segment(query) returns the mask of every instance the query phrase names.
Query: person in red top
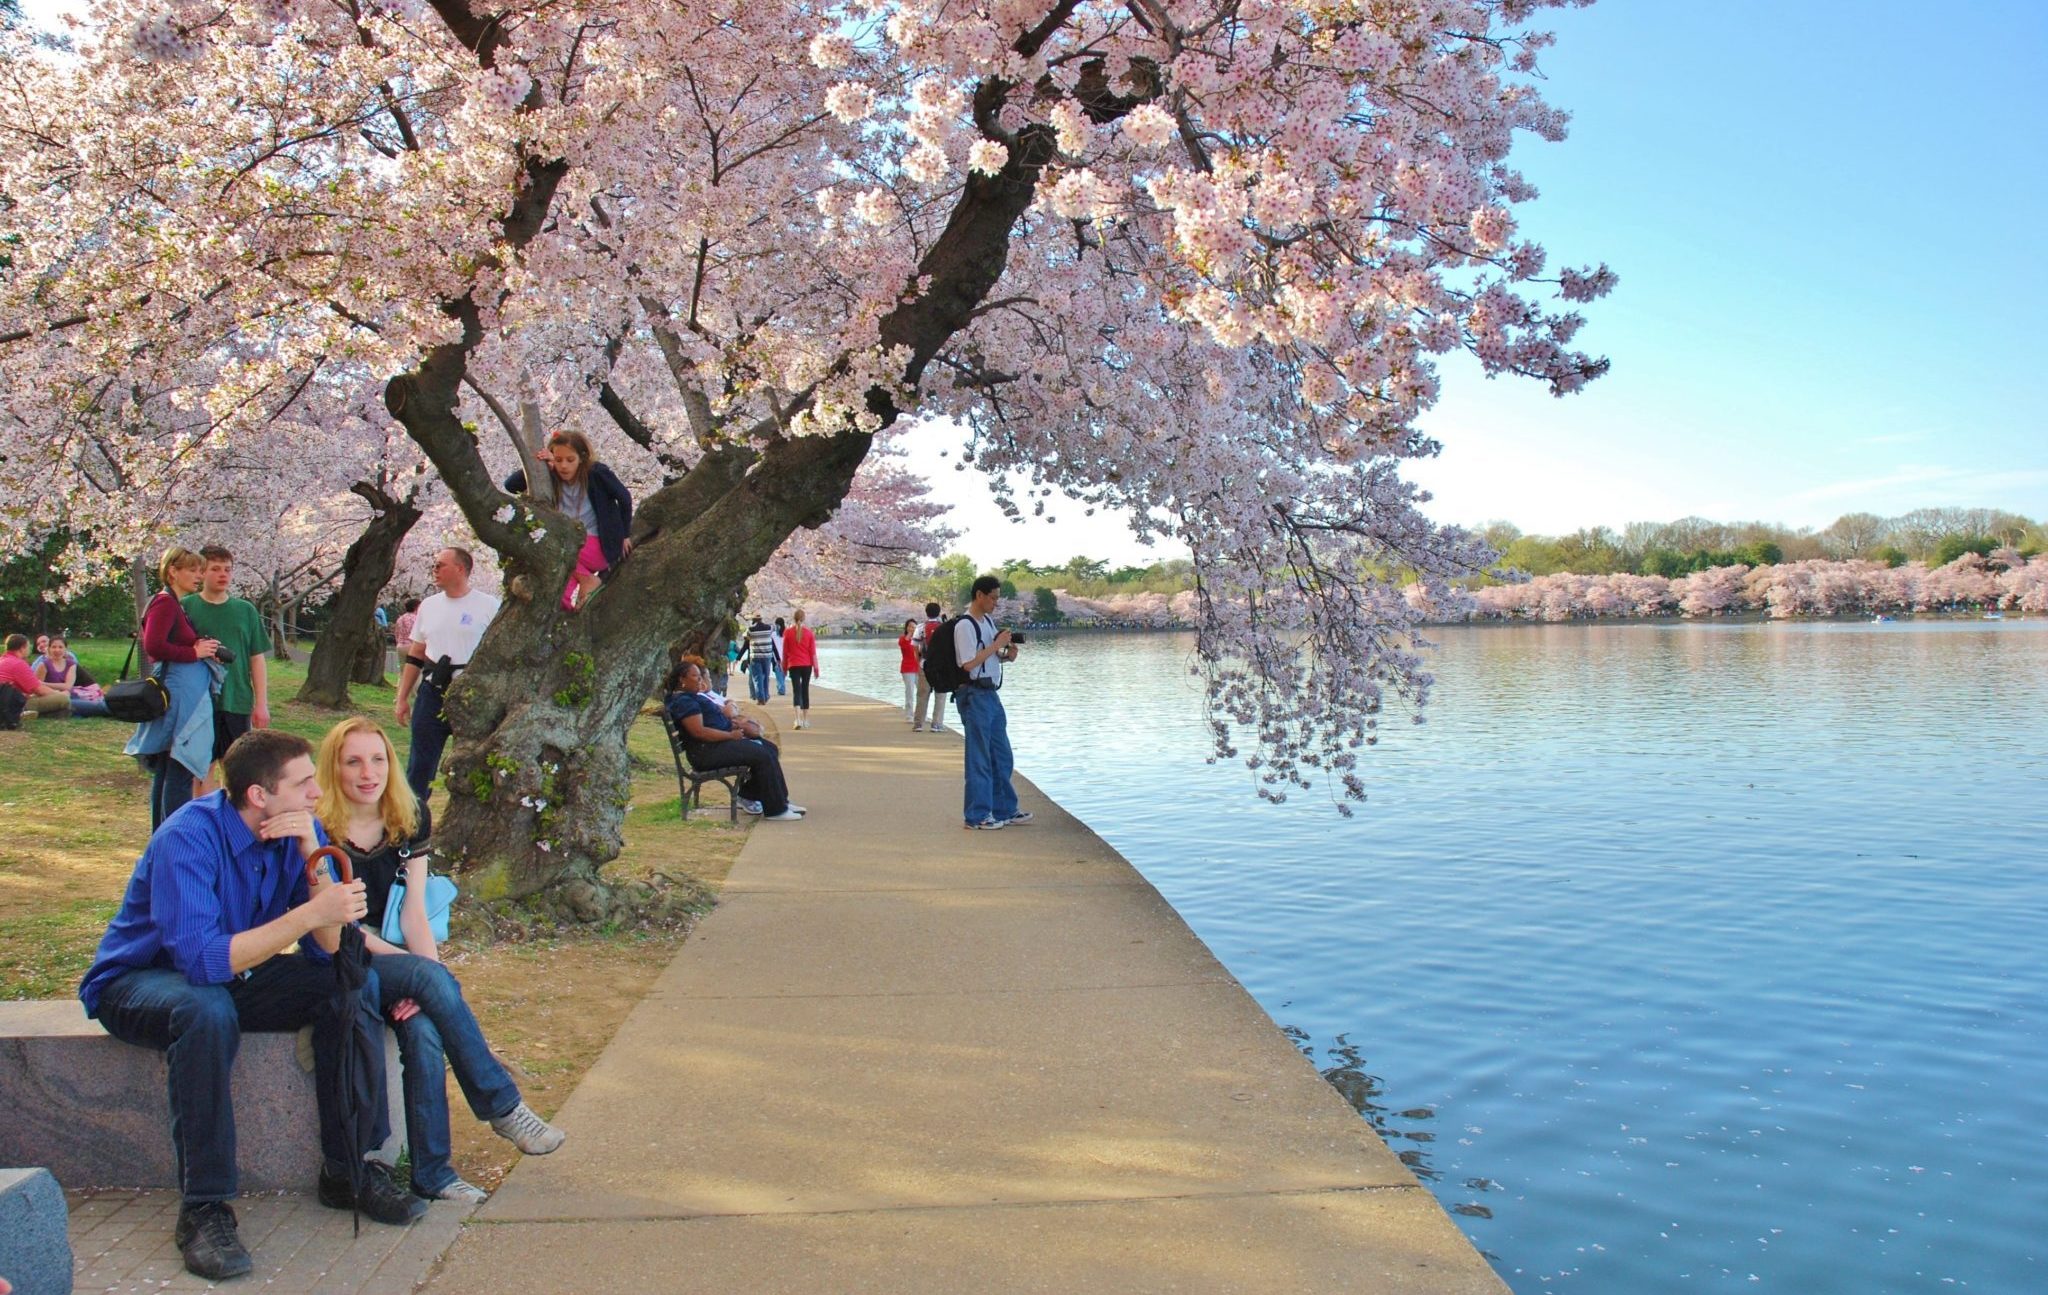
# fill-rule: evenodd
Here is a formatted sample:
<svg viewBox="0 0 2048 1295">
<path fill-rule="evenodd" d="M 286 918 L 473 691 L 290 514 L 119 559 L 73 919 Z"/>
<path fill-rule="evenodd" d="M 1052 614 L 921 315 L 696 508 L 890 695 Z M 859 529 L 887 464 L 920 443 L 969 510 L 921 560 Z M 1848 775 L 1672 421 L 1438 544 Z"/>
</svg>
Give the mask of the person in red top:
<svg viewBox="0 0 2048 1295">
<path fill-rule="evenodd" d="M 805 614 L 801 608 L 792 612 L 792 623 L 783 636 L 783 654 L 791 684 L 792 701 L 797 713 L 794 729 L 809 728 L 810 683 L 814 675 L 819 675 L 815 636 L 805 624 Z"/>
<path fill-rule="evenodd" d="M 22 709 L 41 714 L 65 714 L 69 708 L 69 700 L 64 690 L 50 686 L 38 677 L 28 661 L 29 638 L 18 633 L 7 636 L 4 652 L 0 652 L 0 686 L 19 696 L 0 700 L 0 714 L 6 715 L 0 726 L 15 727 Z"/>
<path fill-rule="evenodd" d="M 947 731 L 943 721 L 948 693 L 931 689 L 930 680 L 920 672 L 916 685 L 916 702 L 911 727 L 913 732 L 926 731 L 937 733 Z M 913 637 L 921 662 L 932 639 L 942 630 L 941 604 L 929 601 L 925 606 L 926 620 L 917 629 Z M 926 720 L 928 701 L 930 705 L 928 727 Z"/>
<path fill-rule="evenodd" d="M 918 680 L 921 676 L 921 665 L 917 643 L 913 636 L 913 629 L 918 623 L 912 619 L 905 621 L 898 639 L 901 678 L 904 690 L 904 710 L 906 722 L 915 725 L 915 704 Z"/>
<path fill-rule="evenodd" d="M 124 750 L 140 759 L 152 773 L 151 802 L 152 832 L 174 811 L 192 799 L 195 780 L 207 777 L 213 757 L 213 695 L 216 685 L 214 660 L 220 642 L 197 633 L 179 599 L 198 590 L 205 562 L 199 554 L 176 546 L 166 552 L 158 568 L 162 587 L 145 608 L 141 632 L 142 652 L 156 664 L 171 701 L 165 715 L 139 726 Z"/>
</svg>

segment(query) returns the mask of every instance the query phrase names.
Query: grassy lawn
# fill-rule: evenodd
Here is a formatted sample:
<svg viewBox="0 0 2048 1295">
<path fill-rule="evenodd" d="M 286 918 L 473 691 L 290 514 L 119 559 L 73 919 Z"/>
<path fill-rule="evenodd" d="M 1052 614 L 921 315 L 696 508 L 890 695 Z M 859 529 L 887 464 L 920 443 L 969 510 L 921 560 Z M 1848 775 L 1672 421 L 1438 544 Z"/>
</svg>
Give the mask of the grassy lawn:
<svg viewBox="0 0 2048 1295">
<path fill-rule="evenodd" d="M 133 726 L 107 720 L 34 718 L 18 732 L 0 732 L 0 999 L 61 998 L 73 995 L 148 837 L 148 779 L 122 750 Z M 519 941 L 480 945 L 451 940 L 443 951 L 489 1037 L 537 1111 L 554 1112 L 674 952 L 683 930 L 585 931 L 534 930 Z M 644 716 L 628 737 L 638 771 L 626 821 L 626 852 L 605 870 L 608 877 L 687 876 L 715 892 L 745 841 L 745 830 L 727 827 L 719 789 L 707 789 L 706 804 L 719 799 L 718 813 L 687 821 L 679 817 L 674 773 L 659 720 Z M 450 1077 L 457 1167 L 470 1180 L 493 1187 L 516 1156 L 510 1146 L 470 1120 Z M 270 686 L 274 725 L 316 742 L 340 715 L 291 702 L 306 672 L 302 648 L 297 662 L 271 661 Z M 391 719 L 392 688 L 354 686 L 355 710 L 380 722 L 404 758 L 410 735 Z M 118 676 L 127 643 L 80 641 L 70 647 L 104 684 Z"/>
</svg>

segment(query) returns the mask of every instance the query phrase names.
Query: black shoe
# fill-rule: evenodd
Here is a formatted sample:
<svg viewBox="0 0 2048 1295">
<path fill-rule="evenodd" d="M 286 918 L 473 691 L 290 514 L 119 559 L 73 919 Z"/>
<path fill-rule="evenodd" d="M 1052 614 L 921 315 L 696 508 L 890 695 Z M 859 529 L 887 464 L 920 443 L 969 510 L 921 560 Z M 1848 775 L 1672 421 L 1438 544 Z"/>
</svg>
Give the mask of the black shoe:
<svg viewBox="0 0 2048 1295">
<path fill-rule="evenodd" d="M 390 1168 L 376 1161 L 364 1161 L 359 1186 L 352 1187 L 345 1175 L 331 1173 L 323 1167 L 318 1184 L 318 1198 L 323 1205 L 337 1209 L 356 1209 L 374 1221 L 394 1225 L 408 1224 L 424 1216 L 428 1208 L 428 1202 L 399 1187 L 392 1178 Z"/>
<path fill-rule="evenodd" d="M 213 1281 L 249 1274 L 253 1268 L 252 1258 L 239 1240 L 237 1218 L 231 1207 L 223 1201 L 181 1205 L 173 1238 L 181 1251 L 186 1269 L 196 1275 Z"/>
</svg>

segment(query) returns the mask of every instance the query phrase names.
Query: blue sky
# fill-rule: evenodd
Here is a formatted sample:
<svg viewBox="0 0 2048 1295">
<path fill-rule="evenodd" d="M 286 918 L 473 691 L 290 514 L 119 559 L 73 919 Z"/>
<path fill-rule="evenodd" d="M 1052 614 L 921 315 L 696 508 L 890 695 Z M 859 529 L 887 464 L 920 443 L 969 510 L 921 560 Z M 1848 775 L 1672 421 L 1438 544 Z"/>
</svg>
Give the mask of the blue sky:
<svg viewBox="0 0 2048 1295">
<path fill-rule="evenodd" d="M 1424 422 L 1445 452 L 1412 474 L 1436 494 L 1432 516 L 1471 524 L 1502 517 L 1538 533 L 1691 515 L 1821 526 L 1848 510 L 1890 514 L 1925 505 L 1983 505 L 2048 516 L 2048 267 L 2040 251 L 2048 188 L 2048 0 L 1963 0 L 1949 4 L 1832 0 L 1603 0 L 1589 9 L 1547 16 L 1561 39 L 1543 58 L 1547 97 L 1574 114 L 1571 136 L 1559 145 L 1524 137 L 1516 160 L 1543 193 L 1518 211 L 1523 230 L 1547 245 L 1553 266 L 1607 260 L 1622 277 L 1615 294 L 1589 307 L 1583 345 L 1614 360 L 1611 374 L 1562 402 L 1532 383 L 1485 379 L 1469 364 L 1447 370 L 1445 397 Z M 1078 549 L 1124 562 L 1146 556 L 1114 526 L 1064 507 L 1057 528 L 1011 526 L 985 506 L 965 475 L 941 470 L 933 478 L 968 530 L 961 547 L 985 562 L 1019 553 L 1059 561 Z"/>
</svg>

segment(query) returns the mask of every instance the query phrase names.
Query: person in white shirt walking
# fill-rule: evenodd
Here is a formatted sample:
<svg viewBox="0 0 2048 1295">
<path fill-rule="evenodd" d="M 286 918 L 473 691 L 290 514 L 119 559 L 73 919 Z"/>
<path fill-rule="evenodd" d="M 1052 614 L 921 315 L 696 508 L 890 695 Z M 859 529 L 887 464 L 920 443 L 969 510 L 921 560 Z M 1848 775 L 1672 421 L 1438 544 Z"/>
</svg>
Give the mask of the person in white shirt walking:
<svg viewBox="0 0 2048 1295">
<path fill-rule="evenodd" d="M 1020 810 L 1013 784 L 1013 758 L 1000 696 L 1004 664 L 1016 660 L 1019 651 L 1011 631 L 997 629 L 992 613 L 998 603 L 1000 580 L 988 574 L 974 580 L 969 611 L 954 627 L 956 658 L 964 680 L 954 699 L 965 740 L 964 825 L 970 829 L 993 830 L 1031 821 L 1031 813 Z"/>
<path fill-rule="evenodd" d="M 411 634 L 411 646 L 403 664 L 394 710 L 397 720 L 411 723 L 411 743 L 405 777 L 419 803 L 426 805 L 451 728 L 442 710 L 443 700 L 456 672 L 468 665 L 479 641 L 501 605 L 498 597 L 469 587 L 474 559 L 465 549 L 449 547 L 436 554 L 432 577 L 441 591 L 422 600 Z"/>
</svg>

